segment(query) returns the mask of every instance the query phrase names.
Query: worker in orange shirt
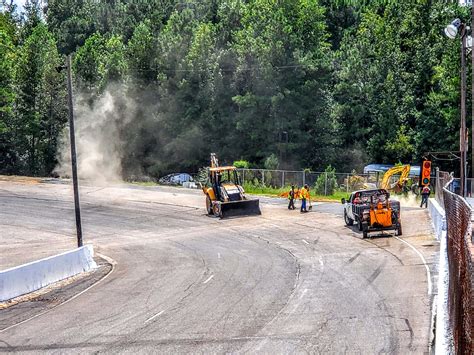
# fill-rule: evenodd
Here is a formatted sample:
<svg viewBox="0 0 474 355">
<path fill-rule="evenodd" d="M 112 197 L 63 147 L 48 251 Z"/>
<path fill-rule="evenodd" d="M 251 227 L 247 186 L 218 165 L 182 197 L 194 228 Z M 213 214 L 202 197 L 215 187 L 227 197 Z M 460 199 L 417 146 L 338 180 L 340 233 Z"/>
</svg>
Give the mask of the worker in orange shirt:
<svg viewBox="0 0 474 355">
<path fill-rule="evenodd" d="M 302 189 L 301 188 L 300 194 L 301 202 L 302 200 L 301 208 L 300 212 L 308 212 L 307 209 L 306 204 L 310 197 L 309 193 L 309 189 L 307 184 L 306 183 Z"/>
</svg>

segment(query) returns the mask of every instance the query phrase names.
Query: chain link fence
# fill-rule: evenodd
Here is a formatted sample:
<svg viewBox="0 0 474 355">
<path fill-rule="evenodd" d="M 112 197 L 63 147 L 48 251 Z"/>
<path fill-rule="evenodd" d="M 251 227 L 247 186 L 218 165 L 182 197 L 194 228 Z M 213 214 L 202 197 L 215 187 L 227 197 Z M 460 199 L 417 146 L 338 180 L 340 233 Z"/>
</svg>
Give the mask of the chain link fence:
<svg viewBox="0 0 474 355">
<path fill-rule="evenodd" d="M 306 184 L 312 189 L 315 189 L 317 194 L 326 196 L 331 195 L 336 191 L 347 192 L 347 193 L 366 188 L 377 188 L 382 180 L 383 174 L 376 173 L 366 174 L 325 172 L 301 171 L 273 170 L 261 169 L 238 169 L 240 178 L 243 185 L 250 184 L 256 186 L 263 186 L 275 188 L 288 188 L 292 185 L 300 187 Z M 393 176 L 392 184 L 398 180 L 398 176 Z M 417 189 L 412 191 L 418 193 Z"/>
<path fill-rule="evenodd" d="M 447 184 L 453 179 L 451 174 L 446 172 L 440 171 L 437 168 L 436 172 L 435 185 L 434 183 L 435 189 L 435 197 L 436 201 L 441 205 L 439 206 L 444 206 L 444 199 L 443 188 L 452 188 L 452 186 Z"/>
<path fill-rule="evenodd" d="M 437 188 L 436 199 L 444 203 L 447 226 L 447 248 L 449 264 L 449 295 L 448 300 L 449 320 L 453 333 L 455 350 L 457 354 L 474 354 L 474 247 L 472 237 L 472 209 L 468 202 L 462 197 L 455 193 L 458 189 L 459 181 L 453 178 L 447 173 L 439 172 L 438 187 L 444 182 L 447 182 L 442 190 L 442 197 L 438 192 Z"/>
</svg>

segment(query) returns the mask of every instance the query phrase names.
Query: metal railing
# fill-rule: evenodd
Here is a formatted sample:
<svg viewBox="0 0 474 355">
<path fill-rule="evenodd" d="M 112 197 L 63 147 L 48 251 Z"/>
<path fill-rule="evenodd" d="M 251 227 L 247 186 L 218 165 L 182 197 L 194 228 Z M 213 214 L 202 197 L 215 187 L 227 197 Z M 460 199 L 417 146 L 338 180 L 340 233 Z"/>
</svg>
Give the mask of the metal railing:
<svg viewBox="0 0 474 355">
<path fill-rule="evenodd" d="M 451 174 L 441 171 L 440 172 L 437 168 L 436 172 L 435 185 L 434 183 L 435 189 L 435 198 L 440 205 L 440 206 L 444 206 L 443 189 L 443 188 L 448 187 L 448 183 L 453 179 Z"/>
</svg>

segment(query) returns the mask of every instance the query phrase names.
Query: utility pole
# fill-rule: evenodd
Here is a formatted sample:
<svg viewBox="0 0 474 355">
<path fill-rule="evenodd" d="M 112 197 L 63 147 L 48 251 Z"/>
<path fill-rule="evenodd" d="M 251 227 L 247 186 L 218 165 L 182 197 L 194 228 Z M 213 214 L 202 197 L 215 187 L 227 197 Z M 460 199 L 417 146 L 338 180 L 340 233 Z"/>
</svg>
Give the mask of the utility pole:
<svg viewBox="0 0 474 355">
<path fill-rule="evenodd" d="M 460 136 L 460 184 L 461 189 L 460 193 L 463 197 L 467 195 L 467 151 L 467 139 L 468 137 L 466 123 L 466 55 L 467 39 L 473 41 L 472 37 L 468 34 L 470 28 L 458 18 L 456 18 L 447 26 L 444 31 L 447 37 L 454 40 L 459 32 L 461 37 L 461 113 Z M 474 127 L 474 121 L 471 125 Z M 470 11 L 474 13 L 474 9 Z M 472 95 L 474 98 L 474 91 Z M 474 136 L 474 130 L 473 131 L 473 138 Z M 472 60 L 474 64 L 474 59 L 472 59 Z M 472 21 L 474 21 L 473 17 Z"/>
<path fill-rule="evenodd" d="M 473 188 L 472 184 L 474 183 L 474 37 L 471 41 L 471 62 L 472 66 L 471 83 L 471 114 L 472 118 L 471 129 L 471 187 L 470 192 L 472 195 Z M 474 28 L 474 3 L 471 3 L 471 38 L 472 36 L 472 32 Z"/>
<path fill-rule="evenodd" d="M 467 26 L 463 25 L 461 35 L 461 116 L 460 139 L 460 156 L 461 160 L 460 169 L 460 179 L 461 195 L 465 197 L 465 192 L 466 186 L 465 186 L 466 164 L 465 166 L 466 160 L 466 52 Z"/>
<path fill-rule="evenodd" d="M 77 165 L 76 154 L 75 137 L 74 122 L 72 90 L 71 60 L 71 55 L 67 55 L 67 79 L 68 97 L 69 119 L 70 137 L 71 155 L 72 173 L 74 194 L 75 212 L 76 226 L 78 248 L 83 246 L 81 219 L 80 211 L 79 194 L 78 182 L 77 177 Z"/>
</svg>

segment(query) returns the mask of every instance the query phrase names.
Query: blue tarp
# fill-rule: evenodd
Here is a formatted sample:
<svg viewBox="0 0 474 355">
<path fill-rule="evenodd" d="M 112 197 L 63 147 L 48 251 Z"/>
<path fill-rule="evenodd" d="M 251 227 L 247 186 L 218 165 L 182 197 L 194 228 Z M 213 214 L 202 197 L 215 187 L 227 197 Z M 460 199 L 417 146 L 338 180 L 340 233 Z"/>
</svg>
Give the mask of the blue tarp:
<svg viewBox="0 0 474 355">
<path fill-rule="evenodd" d="M 364 174 L 379 172 L 380 173 L 384 173 L 391 168 L 395 166 L 394 165 L 386 164 L 370 164 L 364 167 Z M 421 167 L 419 166 L 410 166 L 410 171 L 409 175 L 412 176 L 419 176 Z"/>
</svg>

